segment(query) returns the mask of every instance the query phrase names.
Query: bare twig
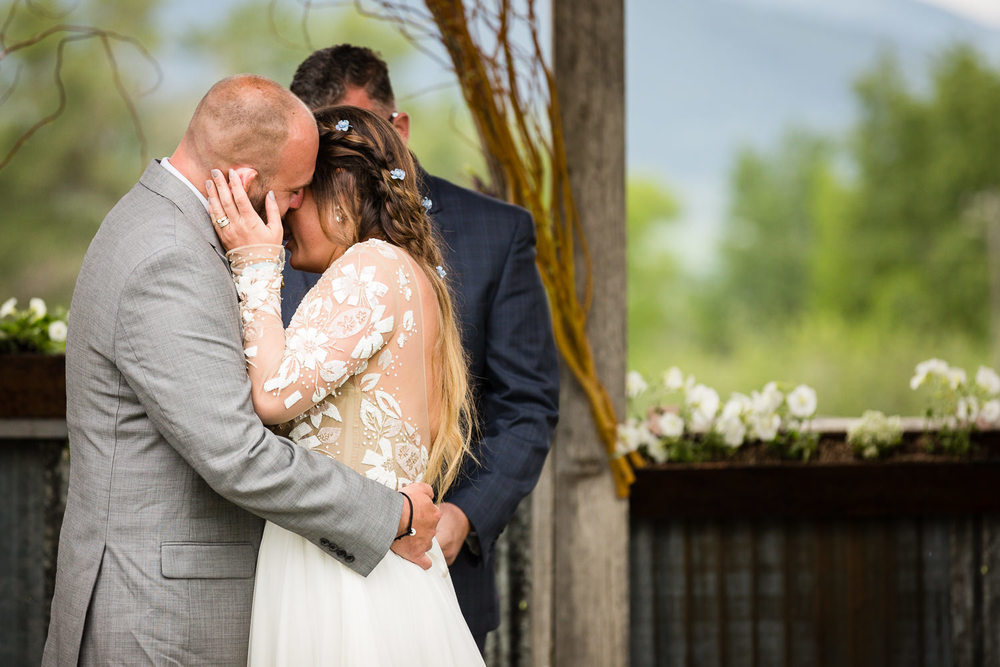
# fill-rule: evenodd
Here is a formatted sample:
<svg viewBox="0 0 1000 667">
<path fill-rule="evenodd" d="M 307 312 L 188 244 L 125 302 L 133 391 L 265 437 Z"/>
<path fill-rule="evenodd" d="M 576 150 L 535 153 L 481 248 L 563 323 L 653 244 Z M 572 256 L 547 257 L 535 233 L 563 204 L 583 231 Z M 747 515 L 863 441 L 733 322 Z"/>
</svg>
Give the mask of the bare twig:
<svg viewBox="0 0 1000 667">
<path fill-rule="evenodd" d="M 62 76 L 65 46 L 70 43 L 94 39 L 100 40 L 111 69 L 112 79 L 117 92 L 124 102 L 140 143 L 140 155 L 142 162 L 146 162 L 148 150 L 146 138 L 132 97 L 121 79 L 121 69 L 115 56 L 112 42 L 128 44 L 137 50 L 146 61 L 153 65 L 156 73 L 155 81 L 147 90 L 139 92 L 140 96 L 147 94 L 159 86 L 163 74 L 158 63 L 141 43 L 135 38 L 110 30 L 88 26 L 68 24 L 53 25 L 17 42 L 7 45 L 7 35 L 15 16 L 18 3 L 14 2 L 0 29 L 0 63 L 11 55 L 52 38 L 58 38 L 53 73 L 58 100 L 55 110 L 39 119 L 20 135 L 0 161 L 0 171 L 6 166 L 29 139 L 42 128 L 56 120 L 64 111 L 66 104 L 66 91 Z M 19 81 L 20 67 L 10 88 L 0 98 L 0 105 L 7 101 Z M 56 14 L 44 12 L 29 2 L 27 6 L 34 12 L 57 17 L 65 16 L 72 9 Z"/>
</svg>

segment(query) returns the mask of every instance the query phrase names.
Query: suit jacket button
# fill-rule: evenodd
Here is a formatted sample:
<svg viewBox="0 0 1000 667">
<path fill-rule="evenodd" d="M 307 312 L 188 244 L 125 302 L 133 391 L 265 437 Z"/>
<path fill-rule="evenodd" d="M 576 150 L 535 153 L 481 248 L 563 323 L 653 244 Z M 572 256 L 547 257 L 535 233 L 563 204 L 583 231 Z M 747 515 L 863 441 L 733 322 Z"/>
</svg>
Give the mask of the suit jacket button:
<svg viewBox="0 0 1000 667">
<path fill-rule="evenodd" d="M 347 554 L 346 550 L 343 549 L 343 548 L 339 548 L 336 550 L 336 554 L 342 558 L 346 556 Z"/>
<path fill-rule="evenodd" d="M 321 538 L 319 541 L 320 545 L 326 546 L 330 545 L 330 541 L 325 538 Z"/>
<path fill-rule="evenodd" d="M 345 558 L 345 561 L 349 563 L 353 563 L 355 560 L 355 556 L 352 554 L 347 554 Z"/>
</svg>

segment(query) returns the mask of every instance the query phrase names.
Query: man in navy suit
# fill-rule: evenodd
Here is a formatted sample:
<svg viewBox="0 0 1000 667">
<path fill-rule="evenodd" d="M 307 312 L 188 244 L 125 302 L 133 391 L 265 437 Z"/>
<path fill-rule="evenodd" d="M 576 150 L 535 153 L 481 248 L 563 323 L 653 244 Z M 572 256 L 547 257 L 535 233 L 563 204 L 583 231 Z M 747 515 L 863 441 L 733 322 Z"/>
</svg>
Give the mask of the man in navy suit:
<svg viewBox="0 0 1000 667">
<path fill-rule="evenodd" d="M 478 405 L 481 440 L 473 445 L 476 461 L 452 488 L 442 505 L 437 537 L 448 561 L 461 609 L 482 651 L 487 633 L 499 625 L 499 607 L 493 564 L 494 543 L 520 502 L 536 484 L 558 419 L 558 365 L 546 296 L 535 263 L 535 229 L 528 211 L 455 185 L 421 171 L 425 202 L 440 235 Z M 409 116 L 397 111 L 386 64 L 370 49 L 340 44 L 315 52 L 298 67 L 290 89 L 312 109 L 333 104 L 355 105 L 377 113 L 391 122 L 406 142 L 409 137 Z M 282 310 L 286 325 L 301 299 L 319 276 L 298 272 L 286 263 Z"/>
</svg>

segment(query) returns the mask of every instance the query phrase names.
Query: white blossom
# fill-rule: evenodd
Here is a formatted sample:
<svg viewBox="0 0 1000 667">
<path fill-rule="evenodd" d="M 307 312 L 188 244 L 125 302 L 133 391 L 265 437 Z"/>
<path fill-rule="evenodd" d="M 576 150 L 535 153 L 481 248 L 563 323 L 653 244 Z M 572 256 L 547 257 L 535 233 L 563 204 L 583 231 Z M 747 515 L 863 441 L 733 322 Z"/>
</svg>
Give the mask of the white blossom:
<svg viewBox="0 0 1000 667">
<path fill-rule="evenodd" d="M 66 341 L 67 331 L 67 327 L 66 323 L 60 320 L 52 321 L 48 328 L 48 334 L 50 339 L 55 342 L 61 343 Z"/>
<path fill-rule="evenodd" d="M 684 376 L 681 370 L 677 367 L 673 366 L 666 371 L 663 376 L 663 383 L 665 388 L 669 391 L 679 391 L 684 385 Z"/>
<path fill-rule="evenodd" d="M 964 422 L 970 422 L 978 419 L 979 413 L 979 409 L 978 400 L 973 396 L 965 396 L 958 399 L 956 410 L 956 416 L 959 421 Z"/>
<path fill-rule="evenodd" d="M 697 384 L 688 391 L 686 397 L 686 404 L 691 410 L 693 426 L 697 429 L 705 429 L 709 427 L 719 408 L 719 396 L 715 390 L 702 384 Z"/>
<path fill-rule="evenodd" d="M 679 438 L 684 433 L 684 422 L 683 418 L 676 414 L 671 412 L 667 412 L 657 417 L 657 425 L 661 435 L 667 438 Z"/>
<path fill-rule="evenodd" d="M 1000 422 L 1000 400 L 994 399 L 984 403 L 980 412 L 980 418 L 990 424 L 995 424 Z"/>
<path fill-rule="evenodd" d="M 635 398 L 640 395 L 646 390 L 648 385 L 642 376 L 638 371 L 629 371 L 626 377 L 626 394 L 628 398 Z"/>
<path fill-rule="evenodd" d="M 783 394 L 777 387 L 776 382 L 770 382 L 759 392 L 753 392 L 752 396 L 753 410 L 759 414 L 766 415 L 776 411 L 781 405 L 785 398 Z"/>
<path fill-rule="evenodd" d="M 5 301 L 0 308 L 0 318 L 3 318 L 14 313 L 16 308 L 17 300 L 13 297 Z"/>
<path fill-rule="evenodd" d="M 747 430 L 745 425 L 739 417 L 733 416 L 723 416 L 716 424 L 717 431 L 721 434 L 726 445 L 733 448 L 739 447 L 743 442 Z"/>
<path fill-rule="evenodd" d="M 817 396 L 814 389 L 805 385 L 799 385 L 788 395 L 787 400 L 789 411 L 792 416 L 799 418 L 807 418 L 813 415 L 817 407 Z"/>
<path fill-rule="evenodd" d="M 618 425 L 617 430 L 618 437 L 616 450 L 620 454 L 626 454 L 637 450 L 640 443 L 640 433 L 638 429 L 638 422 L 634 419 L 630 419 L 623 423 Z"/>
<path fill-rule="evenodd" d="M 650 457 L 657 463 L 665 463 L 669 458 L 669 451 L 665 442 L 655 437 L 647 446 L 647 451 Z"/>
<path fill-rule="evenodd" d="M 752 413 L 748 418 L 751 438 L 765 442 L 773 441 L 777 437 L 777 433 L 781 423 L 780 417 L 776 414 L 762 414 Z"/>
<path fill-rule="evenodd" d="M 924 384 L 928 376 L 935 375 L 943 377 L 947 376 L 949 369 L 948 364 L 941 359 L 933 358 L 919 363 L 916 368 L 915 373 L 910 382 L 911 389 L 915 390 Z"/>
<path fill-rule="evenodd" d="M 956 389 L 967 382 L 966 372 L 962 369 L 957 367 L 952 367 L 948 369 L 946 376 L 949 384 L 952 389 Z"/>
<path fill-rule="evenodd" d="M 29 300 L 29 310 L 32 314 L 35 320 L 43 318 L 47 313 L 47 308 L 45 302 L 40 298 L 35 297 Z"/>
<path fill-rule="evenodd" d="M 980 366 L 977 371 L 975 378 L 976 384 L 991 396 L 1000 393 L 1000 376 L 990 367 Z"/>
<path fill-rule="evenodd" d="M 733 393 L 723 408 L 722 413 L 722 418 L 740 418 L 752 410 L 752 401 L 750 397 L 740 393 Z"/>
</svg>

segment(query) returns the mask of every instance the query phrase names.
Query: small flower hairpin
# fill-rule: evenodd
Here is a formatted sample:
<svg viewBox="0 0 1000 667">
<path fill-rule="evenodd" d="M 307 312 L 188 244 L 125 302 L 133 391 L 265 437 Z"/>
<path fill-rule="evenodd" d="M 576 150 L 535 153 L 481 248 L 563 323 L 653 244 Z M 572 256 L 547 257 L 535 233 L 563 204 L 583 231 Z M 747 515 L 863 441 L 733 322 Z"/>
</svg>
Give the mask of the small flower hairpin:
<svg viewBox="0 0 1000 667">
<path fill-rule="evenodd" d="M 405 171 L 399 168 L 394 168 L 390 173 L 390 177 L 394 180 L 403 180 L 405 177 Z"/>
<path fill-rule="evenodd" d="M 447 273 L 443 266 L 439 265 L 435 267 L 435 269 L 438 274 L 440 278 L 444 279 L 446 277 Z"/>
<path fill-rule="evenodd" d="M 424 210 L 430 211 L 432 207 L 432 200 L 426 197 L 425 196 L 422 200 L 422 206 L 426 209 Z"/>
<path fill-rule="evenodd" d="M 348 120 L 339 120 L 335 126 L 337 130 L 343 132 L 347 132 L 351 126 Z"/>
</svg>

